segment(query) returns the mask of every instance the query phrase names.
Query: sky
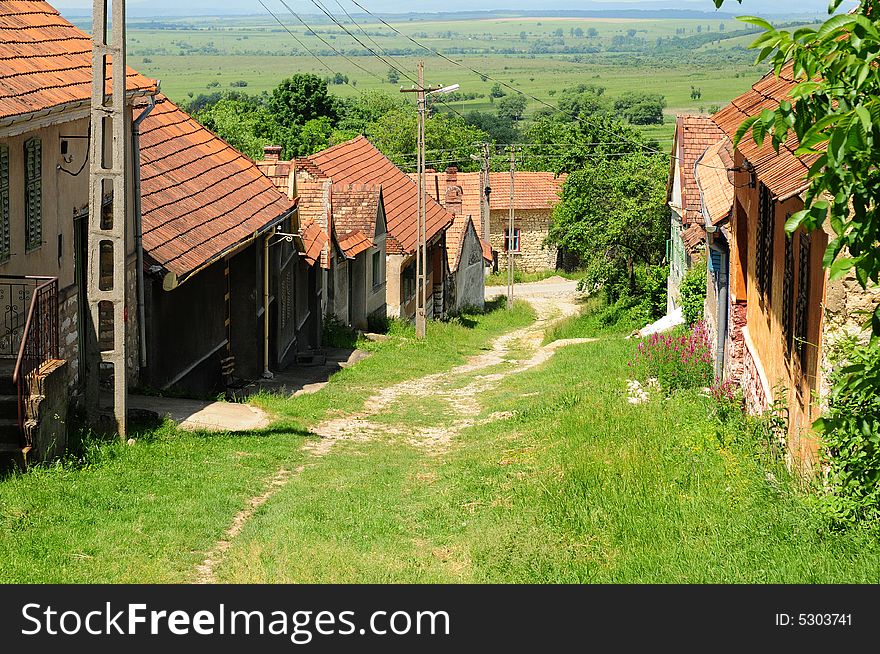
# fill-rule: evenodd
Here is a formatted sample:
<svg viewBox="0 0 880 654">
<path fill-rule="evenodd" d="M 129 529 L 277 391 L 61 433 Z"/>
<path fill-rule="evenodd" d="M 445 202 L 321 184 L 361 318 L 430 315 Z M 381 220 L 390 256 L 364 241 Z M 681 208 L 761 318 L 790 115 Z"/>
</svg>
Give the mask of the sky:
<svg viewBox="0 0 880 654">
<path fill-rule="evenodd" d="M 265 13 L 257 0 L 132 0 L 128 0 L 128 16 L 236 15 Z M 684 9 L 711 12 L 714 8 L 713 0 L 579 0 L 574 7 L 571 0 L 544 0 L 540 5 L 541 9 L 592 10 L 615 9 Z M 747 13 L 760 15 L 794 13 L 826 13 L 828 0 L 744 0 L 739 4 L 733 0 L 726 0 L 723 11 L 728 13 L 739 14 Z M 536 4 L 533 0 L 423 0 L 417 5 L 420 12 L 492 10 L 535 10 Z M 391 13 L 401 13 L 413 11 L 414 5 L 402 3 L 398 0 L 358 0 L 371 11 Z M 90 10 L 92 0 L 48 0 L 65 14 L 83 14 Z M 291 6 L 307 14 L 319 11 L 307 0 L 292 0 Z M 279 0 L 266 0 L 268 4 L 281 6 Z M 350 11 L 359 11 L 352 4 L 346 3 Z"/>
</svg>

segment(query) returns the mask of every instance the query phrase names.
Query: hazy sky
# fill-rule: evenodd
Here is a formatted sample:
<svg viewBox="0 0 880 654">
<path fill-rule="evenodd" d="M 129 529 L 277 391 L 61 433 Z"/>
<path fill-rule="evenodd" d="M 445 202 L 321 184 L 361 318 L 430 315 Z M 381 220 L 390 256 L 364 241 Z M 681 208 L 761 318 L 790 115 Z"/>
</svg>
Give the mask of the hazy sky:
<svg viewBox="0 0 880 654">
<path fill-rule="evenodd" d="M 256 0 L 147 0 L 128 0 L 129 15 L 184 15 L 259 14 L 265 12 Z M 537 3 L 532 0 L 424 0 L 417 5 L 402 3 L 398 0 L 359 0 L 364 6 L 373 11 L 393 13 L 403 13 L 415 10 L 426 12 L 470 10 L 491 10 L 506 9 L 535 11 Z M 712 0 L 610 0 L 604 1 L 584 0 L 574 3 L 569 0 L 545 0 L 538 5 L 543 9 L 573 9 L 588 10 L 632 8 L 637 9 L 687 9 L 703 11 L 714 11 Z M 739 4 L 733 0 L 726 0 L 723 11 L 737 14 L 746 13 L 763 15 L 785 13 L 825 13 L 829 0 L 744 0 Z M 91 0 L 48 0 L 61 11 L 74 9 L 78 14 L 91 7 Z M 317 13 L 317 9 L 308 0 L 293 0 L 292 6 L 306 14 Z M 353 5 L 344 1 L 350 11 L 359 11 Z M 277 0 L 268 0 L 267 5 L 281 5 Z"/>
</svg>

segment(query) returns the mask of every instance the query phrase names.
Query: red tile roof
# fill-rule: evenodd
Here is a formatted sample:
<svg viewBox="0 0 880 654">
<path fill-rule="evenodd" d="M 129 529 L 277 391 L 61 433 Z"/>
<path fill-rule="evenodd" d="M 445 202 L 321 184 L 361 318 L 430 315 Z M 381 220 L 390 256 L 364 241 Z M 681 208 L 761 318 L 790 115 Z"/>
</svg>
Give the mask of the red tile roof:
<svg viewBox="0 0 880 654">
<path fill-rule="evenodd" d="M 695 116 L 678 116 L 673 147 L 673 155 L 678 166 L 681 182 L 681 198 L 670 198 L 677 205 L 680 201 L 680 207 L 683 211 L 682 220 L 684 225 L 702 223 L 703 219 L 699 191 L 694 174 L 694 165 L 707 148 L 717 143 L 724 137 L 724 133 L 713 121 L 711 117 Z"/>
<path fill-rule="evenodd" d="M 683 232 L 683 240 L 688 253 L 693 254 L 699 250 L 705 241 L 706 237 L 706 233 L 704 227 L 699 223 L 693 223 Z"/>
<path fill-rule="evenodd" d="M 372 239 L 375 235 L 377 221 L 382 200 L 382 190 L 380 185 L 356 184 L 334 184 L 331 189 L 331 200 L 333 227 L 337 234 L 342 234 L 354 231 L 360 231 L 368 238 Z"/>
<path fill-rule="evenodd" d="M 699 189 L 702 193 L 703 208 L 712 224 L 717 225 L 729 217 L 733 207 L 734 193 L 733 152 L 732 145 L 729 139 L 725 138 L 708 148 L 695 165 L 696 181 Z"/>
<path fill-rule="evenodd" d="M 320 260 L 329 240 L 325 232 L 314 222 L 311 222 L 300 228 L 300 235 L 302 236 L 305 248 L 304 257 L 309 265 L 313 265 Z"/>
<path fill-rule="evenodd" d="M 144 248 L 151 259 L 181 279 L 279 221 L 294 208 L 294 203 L 276 189 L 250 160 L 204 127 L 162 95 L 158 95 L 156 106 L 141 125 L 141 184 Z"/>
<path fill-rule="evenodd" d="M 329 179 L 315 181 L 305 180 L 297 180 L 296 189 L 298 204 L 298 214 L 301 234 L 305 237 L 304 229 L 312 225 L 316 226 L 321 232 L 319 238 L 322 244 L 320 256 L 321 267 L 326 269 L 330 268 L 329 248 L 325 247 L 330 242 L 329 233 L 328 215 L 330 211 L 330 191 L 331 183 Z"/>
<path fill-rule="evenodd" d="M 340 249 L 347 258 L 352 259 L 361 253 L 372 247 L 372 242 L 361 230 L 355 230 L 346 233 L 341 236 L 337 237 L 337 243 Z"/>
<path fill-rule="evenodd" d="M 467 217 L 471 218 L 482 247 L 484 258 L 491 262 L 491 246 L 482 240 L 482 219 L 480 203 L 483 191 L 479 172 L 456 172 L 454 184 L 461 188 L 461 214 L 447 231 L 447 256 L 451 270 L 456 270 L 464 236 L 467 229 Z M 514 202 L 515 210 L 549 210 L 558 203 L 562 186 L 566 178 L 565 174 L 558 176 L 550 172 L 522 171 L 515 175 Z M 510 173 L 490 173 L 490 211 L 509 211 L 510 203 Z M 446 200 L 448 173 L 432 171 L 427 174 L 426 189 L 429 196 L 436 199 L 439 191 L 439 202 L 444 205 Z M 417 181 L 417 174 L 410 174 L 411 178 Z M 455 213 L 450 204 L 447 209 Z"/>
<path fill-rule="evenodd" d="M 757 178 L 766 185 L 776 198 L 785 199 L 806 190 L 809 184 L 806 180 L 808 169 L 817 160 L 817 154 L 798 158 L 794 154 L 799 142 L 793 132 L 777 153 L 772 146 L 770 138 L 765 139 L 763 146 L 759 148 L 749 133 L 741 140 L 737 148 L 746 160 L 754 166 Z M 790 62 L 781 71 L 778 79 L 772 71 L 753 85 L 751 89 L 738 97 L 712 117 L 714 121 L 732 140 L 740 125 L 746 118 L 760 114 L 765 109 L 775 110 L 783 99 L 789 98 L 789 93 L 797 83 L 793 78 L 793 69 Z"/>
<path fill-rule="evenodd" d="M 271 180 L 277 189 L 286 195 L 289 193 L 290 173 L 292 169 L 291 162 L 286 162 L 274 160 L 265 160 L 263 161 L 256 161 L 255 163 L 259 170 Z"/>
<path fill-rule="evenodd" d="M 91 98 L 92 64 L 90 37 L 60 16 L 59 12 L 46 2 L 19 0 L 0 0 L 0 120 L 47 111 L 72 103 L 89 103 Z M 129 94 L 138 92 L 155 93 L 155 82 L 128 68 L 127 73 L 127 88 Z M 108 65 L 108 79 L 113 67 Z"/>
<path fill-rule="evenodd" d="M 386 245 L 388 253 L 409 253 L 415 251 L 417 242 L 418 189 L 416 184 L 362 135 L 310 156 L 307 160 L 335 183 L 348 184 L 382 184 L 386 217 L 388 238 Z M 426 211 L 427 217 L 426 234 L 428 241 L 446 230 L 453 220 L 453 216 L 429 196 Z"/>
</svg>

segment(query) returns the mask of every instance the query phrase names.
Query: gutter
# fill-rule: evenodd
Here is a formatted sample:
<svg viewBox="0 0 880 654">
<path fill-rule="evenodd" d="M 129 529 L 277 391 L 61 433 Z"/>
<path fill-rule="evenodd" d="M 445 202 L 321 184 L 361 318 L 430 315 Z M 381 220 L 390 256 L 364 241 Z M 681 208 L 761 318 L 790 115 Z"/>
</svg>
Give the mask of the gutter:
<svg viewBox="0 0 880 654">
<path fill-rule="evenodd" d="M 150 94 L 148 105 L 138 117 L 132 121 L 133 178 L 134 194 L 134 226 L 137 260 L 136 268 L 137 282 L 138 325 L 140 366 L 147 367 L 147 354 L 145 333 L 146 329 L 145 310 L 144 258 L 142 228 L 141 178 L 140 169 L 140 126 L 155 107 L 155 97 Z M 159 82 L 157 79 L 156 87 L 157 93 L 159 89 Z"/>
</svg>

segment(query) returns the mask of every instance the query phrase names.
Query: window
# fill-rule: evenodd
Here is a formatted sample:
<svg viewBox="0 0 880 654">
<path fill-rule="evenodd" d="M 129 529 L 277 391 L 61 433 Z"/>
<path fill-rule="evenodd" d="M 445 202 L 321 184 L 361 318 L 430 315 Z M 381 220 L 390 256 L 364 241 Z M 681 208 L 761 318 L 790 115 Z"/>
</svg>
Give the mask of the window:
<svg viewBox="0 0 880 654">
<path fill-rule="evenodd" d="M 0 262 L 6 262 L 10 257 L 11 253 L 10 230 L 10 212 L 9 189 L 9 150 L 7 145 L 0 145 Z"/>
<path fill-rule="evenodd" d="M 800 358 L 802 367 L 806 366 L 807 341 L 808 333 L 808 306 L 810 287 L 810 237 L 806 234 L 800 234 L 800 242 L 798 268 L 798 283 L 795 322 L 795 335 L 797 351 Z"/>
<path fill-rule="evenodd" d="M 513 236 L 511 239 L 509 229 L 505 228 L 504 233 L 504 251 L 520 252 L 520 228 L 514 228 L 513 232 Z"/>
<path fill-rule="evenodd" d="M 793 236 L 786 236 L 785 241 L 783 290 L 782 322 L 783 334 L 786 344 L 787 349 L 790 353 L 793 343 L 793 315 L 794 293 L 794 257 Z"/>
<path fill-rule="evenodd" d="M 372 284 L 374 288 L 381 286 L 384 281 L 382 277 L 382 270 L 381 251 L 373 252 L 372 259 Z"/>
<path fill-rule="evenodd" d="M 403 270 L 403 280 L 404 302 L 409 300 L 416 295 L 416 265 L 414 261 Z"/>
<path fill-rule="evenodd" d="M 42 246 L 42 182 L 41 178 L 42 156 L 41 139 L 34 138 L 25 142 L 24 146 L 25 180 L 25 194 L 26 250 L 32 250 Z"/>
<path fill-rule="evenodd" d="M 775 215 L 773 199 L 769 190 L 764 184 L 759 184 L 759 188 L 756 254 L 756 287 L 768 303 L 770 301 L 772 284 L 773 262 L 773 245 L 775 226 Z"/>
</svg>

